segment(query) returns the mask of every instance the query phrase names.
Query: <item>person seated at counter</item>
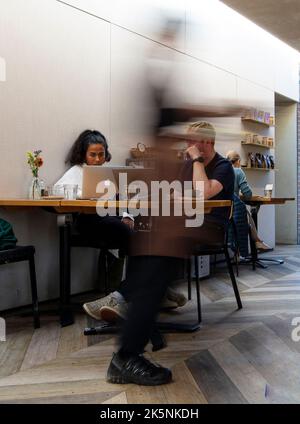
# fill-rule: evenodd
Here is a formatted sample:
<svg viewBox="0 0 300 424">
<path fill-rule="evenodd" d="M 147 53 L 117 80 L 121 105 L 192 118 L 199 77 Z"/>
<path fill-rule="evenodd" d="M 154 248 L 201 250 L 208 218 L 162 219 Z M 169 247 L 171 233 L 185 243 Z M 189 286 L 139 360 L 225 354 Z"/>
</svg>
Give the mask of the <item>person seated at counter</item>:
<svg viewBox="0 0 300 424">
<path fill-rule="evenodd" d="M 250 224 L 251 233 L 251 237 L 255 243 L 257 251 L 266 251 L 273 250 L 264 241 L 259 238 L 254 221 L 245 204 L 239 197 L 240 193 L 247 199 L 252 198 L 252 191 L 249 185 L 245 174 L 241 167 L 241 157 L 237 152 L 232 150 L 227 153 L 226 157 L 231 163 L 233 167 L 235 175 L 234 198 L 234 212 L 233 216 L 237 230 L 238 239 L 240 254 L 243 257 L 248 256 L 248 227 Z"/>
<path fill-rule="evenodd" d="M 66 162 L 71 166 L 60 179 L 56 182 L 55 187 L 61 186 L 65 184 L 74 184 L 78 185 L 78 197 L 80 198 L 82 194 L 82 187 L 83 165 L 101 166 L 110 161 L 112 157 L 110 153 L 107 141 L 104 135 L 95 130 L 86 130 L 82 132 L 74 143 L 67 157 Z M 125 253 L 127 252 L 130 236 L 134 228 L 134 221 L 133 217 L 125 212 L 122 218 L 115 216 L 111 216 L 101 217 L 96 214 L 79 214 L 75 223 L 78 232 L 93 241 L 93 246 L 99 240 L 103 241 L 112 249 L 120 249 Z M 126 318 L 128 293 L 130 289 L 124 281 L 121 284 L 119 289 L 102 298 L 84 304 L 83 307 L 86 313 L 92 317 L 99 320 L 104 319 L 109 319 L 111 315 L 123 318 Z M 162 308 L 167 309 L 174 309 L 184 305 L 187 301 L 186 297 L 182 294 L 168 288 L 167 294 L 162 304 Z M 103 306 L 107 307 L 106 313 L 102 315 L 101 310 Z"/>
<path fill-rule="evenodd" d="M 56 182 L 54 187 L 58 188 L 65 184 L 71 184 L 78 185 L 78 197 L 80 198 L 82 194 L 82 186 L 83 164 L 100 166 L 111 160 L 111 156 L 105 136 L 98 131 L 94 130 L 85 130 L 79 136 L 74 143 L 65 162 L 71 166 L 60 179 Z M 79 232 L 90 238 L 99 239 L 106 242 L 114 248 L 118 248 L 126 250 L 130 233 L 133 230 L 134 224 L 133 218 L 128 214 L 124 214 L 122 218 L 111 216 L 101 217 L 96 214 L 91 215 L 79 214 L 76 220 L 76 226 Z"/>
</svg>

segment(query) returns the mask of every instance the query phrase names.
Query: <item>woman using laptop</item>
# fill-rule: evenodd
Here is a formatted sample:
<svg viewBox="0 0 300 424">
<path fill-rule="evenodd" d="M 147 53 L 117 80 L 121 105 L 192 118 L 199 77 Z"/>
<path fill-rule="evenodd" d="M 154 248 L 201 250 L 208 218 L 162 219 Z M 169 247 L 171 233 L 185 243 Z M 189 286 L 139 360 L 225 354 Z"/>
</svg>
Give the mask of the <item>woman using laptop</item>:
<svg viewBox="0 0 300 424">
<path fill-rule="evenodd" d="M 61 178 L 56 182 L 55 186 L 67 184 L 78 184 L 78 197 L 82 197 L 82 187 L 83 165 L 101 166 L 110 161 L 111 157 L 105 136 L 98 131 L 94 130 L 86 130 L 82 132 L 74 143 L 67 157 L 66 163 L 72 165 Z M 134 228 L 134 220 L 131 215 L 124 213 L 122 218 L 114 216 L 101 217 L 96 214 L 92 215 L 88 214 L 79 214 L 76 221 L 77 230 L 88 240 L 94 245 L 99 241 L 106 244 L 109 249 L 120 249 L 126 253 L 129 242 L 130 235 Z M 103 306 L 110 306 L 119 317 L 125 318 L 127 310 L 127 304 L 128 294 L 130 289 L 124 281 L 121 285 L 119 290 L 112 293 L 105 297 L 83 305 L 86 312 L 95 319 L 109 319 L 109 317 L 102 316 L 100 311 Z M 176 308 L 185 304 L 187 300 L 184 295 L 169 289 L 163 305 L 164 308 Z"/>
<path fill-rule="evenodd" d="M 78 197 L 82 197 L 82 187 L 83 165 L 89 165 L 100 166 L 111 160 L 111 155 L 108 149 L 108 145 L 105 136 L 98 131 L 94 130 L 86 130 L 82 132 L 74 143 L 67 157 L 66 163 L 72 165 L 61 178 L 56 182 L 55 186 L 60 186 L 66 184 L 78 184 Z M 101 241 L 107 242 L 111 248 L 120 248 L 126 250 L 131 230 L 134 228 L 134 219 L 128 214 L 124 214 L 123 218 L 113 217 L 100 217 L 96 214 L 92 215 L 79 214 L 77 221 L 77 227 L 80 233 L 89 239 L 101 237 Z"/>
</svg>

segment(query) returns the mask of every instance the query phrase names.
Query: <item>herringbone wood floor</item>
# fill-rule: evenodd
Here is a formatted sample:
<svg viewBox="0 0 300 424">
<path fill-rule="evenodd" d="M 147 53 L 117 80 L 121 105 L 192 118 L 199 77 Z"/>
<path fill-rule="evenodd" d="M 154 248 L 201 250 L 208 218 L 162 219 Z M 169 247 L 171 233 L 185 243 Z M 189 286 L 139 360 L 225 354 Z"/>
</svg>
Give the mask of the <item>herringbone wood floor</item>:
<svg viewBox="0 0 300 424">
<path fill-rule="evenodd" d="M 156 387 L 147 387 L 131 385 L 110 385 L 105 380 L 106 370 L 115 347 L 115 337 L 111 335 L 84 337 L 82 329 L 92 322 L 83 314 L 76 314 L 76 324 L 61 329 L 55 316 L 42 316 L 42 328 L 34 331 L 30 318 L 16 317 L 7 318 L 8 335 L 6 343 L 0 343 L 0 403 L 149 403 L 153 404 L 178 403 L 192 404 L 211 403 L 300 403 L 300 344 L 292 341 L 292 318 L 300 315 L 300 248 L 296 246 L 279 246 L 273 254 L 285 257 L 285 265 L 270 265 L 267 270 L 257 269 L 254 273 L 249 266 L 240 267 L 238 282 L 244 306 L 243 310 L 237 311 L 231 285 L 224 269 L 220 269 L 207 280 L 201 282 L 201 290 L 203 310 L 203 323 L 200 330 L 194 333 L 166 335 L 168 346 L 163 350 L 153 353 L 149 344 L 147 356 L 173 370 L 174 382 L 168 385 Z M 191 301 L 181 309 L 163 315 L 162 319 L 181 321 L 194 321 L 196 317 L 195 301 Z M 180 289 L 184 292 L 187 285 L 182 283 Z"/>
</svg>

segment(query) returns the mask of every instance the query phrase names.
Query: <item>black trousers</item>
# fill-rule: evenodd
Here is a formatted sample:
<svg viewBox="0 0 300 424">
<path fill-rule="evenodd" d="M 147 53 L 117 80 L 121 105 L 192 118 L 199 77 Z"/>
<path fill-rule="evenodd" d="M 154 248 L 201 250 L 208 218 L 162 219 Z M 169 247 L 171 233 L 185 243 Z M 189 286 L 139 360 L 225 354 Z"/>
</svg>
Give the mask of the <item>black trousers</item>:
<svg viewBox="0 0 300 424">
<path fill-rule="evenodd" d="M 208 220 L 205 220 L 202 226 L 198 228 L 192 229 L 186 229 L 187 239 L 187 245 L 193 245 L 192 249 L 198 248 L 202 244 L 206 245 L 217 244 L 223 244 L 224 240 L 224 226 L 218 223 L 212 222 Z M 128 264 L 126 280 L 122 281 L 118 290 L 126 301 L 130 302 L 134 290 L 134 286 L 131 281 L 130 272 L 132 272 L 135 266 L 137 257 L 132 256 L 128 258 Z M 180 263 L 184 260 L 177 258 L 176 262 L 172 264 L 174 273 L 172 278 L 176 279 L 177 272 L 180 268 Z M 144 278 L 144 274 L 149 271 L 145 270 L 141 270 L 140 280 Z M 152 267 L 151 259 L 148 260 L 149 268 L 153 268 Z M 150 258 L 154 256 L 149 256 Z M 133 263 L 131 267 L 131 262 Z"/>
<path fill-rule="evenodd" d="M 121 217 L 113 216 L 101 217 L 95 214 L 80 214 L 76 220 L 76 229 L 92 246 L 100 248 L 104 246 L 110 249 L 120 249 L 125 253 L 126 253 L 132 231 L 128 226 L 121 221 Z"/>
<path fill-rule="evenodd" d="M 178 258 L 163 256 L 136 256 L 130 258 L 127 271 L 126 281 L 122 283 L 120 291 L 127 301 L 130 301 L 129 311 L 127 319 L 123 324 L 122 331 L 120 337 L 120 353 L 125 356 L 134 354 L 134 355 L 143 353 L 144 349 L 150 338 L 153 332 L 156 320 L 162 300 L 165 295 L 168 285 L 175 279 L 177 266 L 178 262 Z M 197 240 L 196 245 L 220 244 L 224 244 L 224 226 L 216 223 L 206 222 L 200 227 L 194 230 L 197 234 L 197 238 L 193 233 L 193 239 Z"/>
<path fill-rule="evenodd" d="M 137 256 L 130 258 L 128 266 L 126 284 L 130 289 L 130 302 L 127 320 L 123 322 L 122 331 L 120 337 L 120 352 L 124 355 L 134 355 L 142 353 L 153 332 L 160 305 L 168 286 L 174 280 L 174 272 L 178 258 L 147 256 Z"/>
</svg>

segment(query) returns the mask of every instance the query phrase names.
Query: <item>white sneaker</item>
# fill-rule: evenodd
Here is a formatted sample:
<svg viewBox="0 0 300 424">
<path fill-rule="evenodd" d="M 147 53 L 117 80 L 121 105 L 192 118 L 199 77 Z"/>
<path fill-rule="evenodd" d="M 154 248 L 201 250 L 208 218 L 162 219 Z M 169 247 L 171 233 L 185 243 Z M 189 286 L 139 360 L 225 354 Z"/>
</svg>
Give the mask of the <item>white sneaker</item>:
<svg viewBox="0 0 300 424">
<path fill-rule="evenodd" d="M 112 305 L 113 304 L 102 306 L 100 310 L 100 319 L 110 323 L 114 323 L 118 321 L 120 318 L 124 320 L 127 318 L 128 308 L 128 303 L 124 302 L 120 303 L 119 303 Z"/>
<path fill-rule="evenodd" d="M 114 296 L 113 297 L 111 292 L 110 294 L 104 297 L 91 302 L 85 303 L 83 306 L 83 308 L 88 315 L 97 320 L 101 320 L 102 319 L 101 314 L 101 308 L 105 306 L 108 306 L 113 308 L 121 304 L 118 302 Z"/>
<path fill-rule="evenodd" d="M 171 300 L 166 297 L 162 300 L 161 307 L 159 307 L 163 310 L 170 309 L 176 309 L 178 306 L 177 302 L 175 302 Z"/>
<path fill-rule="evenodd" d="M 168 300 L 173 302 L 177 303 L 177 306 L 180 307 L 184 306 L 187 303 L 188 299 L 181 293 L 179 293 L 174 290 L 170 288 L 167 289 L 166 297 Z"/>
</svg>

